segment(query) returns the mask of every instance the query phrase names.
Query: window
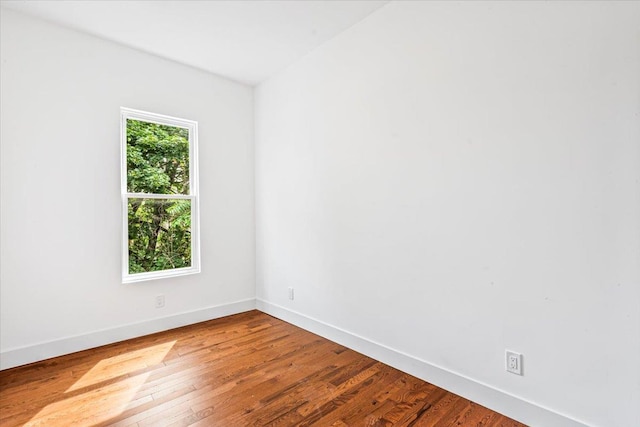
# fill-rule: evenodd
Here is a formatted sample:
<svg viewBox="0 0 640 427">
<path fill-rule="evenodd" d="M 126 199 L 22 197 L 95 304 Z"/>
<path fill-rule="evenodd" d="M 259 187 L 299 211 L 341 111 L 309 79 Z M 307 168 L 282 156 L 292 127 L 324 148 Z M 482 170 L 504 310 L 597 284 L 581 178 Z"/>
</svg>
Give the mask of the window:
<svg viewBox="0 0 640 427">
<path fill-rule="evenodd" d="M 122 281 L 126 283 L 196 273 L 200 272 L 197 164 L 197 122 L 129 109 L 121 107 L 121 181 L 123 229 Z"/>
</svg>

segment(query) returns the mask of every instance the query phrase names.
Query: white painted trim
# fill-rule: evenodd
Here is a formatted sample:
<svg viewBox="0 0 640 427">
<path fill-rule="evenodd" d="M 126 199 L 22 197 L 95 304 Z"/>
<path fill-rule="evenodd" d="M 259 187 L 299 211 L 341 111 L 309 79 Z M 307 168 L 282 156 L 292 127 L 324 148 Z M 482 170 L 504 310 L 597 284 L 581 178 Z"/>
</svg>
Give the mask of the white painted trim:
<svg viewBox="0 0 640 427">
<path fill-rule="evenodd" d="M 179 268 L 147 272 L 131 274 L 127 274 L 126 276 L 123 276 L 122 283 L 127 284 L 145 281 L 150 280 L 168 278 L 181 276 L 200 273 L 201 271 L 199 267 L 187 267 L 183 268 Z"/>
<path fill-rule="evenodd" d="M 584 427 L 588 424 L 551 409 L 410 355 L 295 311 L 263 300 L 253 298 L 235 302 L 117 327 L 20 348 L 13 349 L 0 353 L 0 370 L 6 369 L 108 344 L 188 325 L 256 309 L 345 346 L 487 407 L 532 426 L 559 427 Z"/>
<path fill-rule="evenodd" d="M 473 379 L 371 340 L 303 314 L 258 298 L 256 302 L 256 309 L 345 346 L 402 371 L 410 374 L 531 426 L 560 427 L 584 427 L 588 425 L 576 419 Z"/>
<path fill-rule="evenodd" d="M 73 336 L 20 348 L 11 349 L 0 353 L 0 370 L 6 369 L 96 347 L 171 329 L 248 311 L 255 309 L 255 299 L 252 298 L 231 303 L 214 306 L 188 312 L 179 313 L 169 316 L 92 332 L 87 334 Z"/>
<path fill-rule="evenodd" d="M 143 199 L 178 200 L 195 200 L 195 196 L 191 195 L 173 194 L 158 194 L 136 193 L 125 193 L 126 199 L 136 198 Z"/>
</svg>

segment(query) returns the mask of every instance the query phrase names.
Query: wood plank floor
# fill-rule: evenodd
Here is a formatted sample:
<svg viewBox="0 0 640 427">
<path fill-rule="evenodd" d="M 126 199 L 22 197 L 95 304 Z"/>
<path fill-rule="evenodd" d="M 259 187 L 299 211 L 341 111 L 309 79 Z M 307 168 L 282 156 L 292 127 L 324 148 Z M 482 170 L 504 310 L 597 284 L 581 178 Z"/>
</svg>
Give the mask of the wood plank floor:
<svg viewBox="0 0 640 427">
<path fill-rule="evenodd" d="M 519 423 L 458 396 L 313 334 L 257 311 L 251 311 L 44 361 L 0 372 L 0 426 L 208 426 L 464 426 L 524 426 Z"/>
</svg>

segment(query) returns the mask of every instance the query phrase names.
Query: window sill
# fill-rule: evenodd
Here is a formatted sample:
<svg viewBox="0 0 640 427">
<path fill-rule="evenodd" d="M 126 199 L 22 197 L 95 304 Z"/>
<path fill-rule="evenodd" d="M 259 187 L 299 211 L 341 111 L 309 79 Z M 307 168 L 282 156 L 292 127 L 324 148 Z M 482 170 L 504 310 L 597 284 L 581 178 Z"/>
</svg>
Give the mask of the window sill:
<svg viewBox="0 0 640 427">
<path fill-rule="evenodd" d="M 145 281 L 161 279 L 182 276 L 196 274 L 200 273 L 200 268 L 192 267 L 187 268 L 183 268 L 170 270 L 166 270 L 132 274 L 128 274 L 122 277 L 122 283 L 124 284 L 141 282 Z"/>
</svg>

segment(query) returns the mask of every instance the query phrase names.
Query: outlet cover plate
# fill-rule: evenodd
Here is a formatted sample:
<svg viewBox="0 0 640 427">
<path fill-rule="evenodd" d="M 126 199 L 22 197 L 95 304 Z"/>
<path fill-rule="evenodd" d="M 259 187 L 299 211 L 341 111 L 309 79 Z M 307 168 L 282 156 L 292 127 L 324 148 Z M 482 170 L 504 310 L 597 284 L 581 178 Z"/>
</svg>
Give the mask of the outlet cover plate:
<svg viewBox="0 0 640 427">
<path fill-rule="evenodd" d="M 165 296 L 163 295 L 157 295 L 155 299 L 155 307 L 158 308 L 163 308 L 165 305 Z"/>
<path fill-rule="evenodd" d="M 523 357 L 522 359 L 522 354 L 518 353 L 508 350 L 506 350 L 506 370 L 514 374 L 522 376 L 523 374 L 522 363 Z"/>
</svg>

